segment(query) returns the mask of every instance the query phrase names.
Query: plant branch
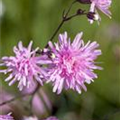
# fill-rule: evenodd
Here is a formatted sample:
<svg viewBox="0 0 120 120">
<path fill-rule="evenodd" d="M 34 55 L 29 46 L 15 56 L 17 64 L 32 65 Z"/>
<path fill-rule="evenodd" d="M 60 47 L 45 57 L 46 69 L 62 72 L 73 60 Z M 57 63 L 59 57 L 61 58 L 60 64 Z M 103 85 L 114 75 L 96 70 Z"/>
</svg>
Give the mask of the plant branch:
<svg viewBox="0 0 120 120">
<path fill-rule="evenodd" d="M 0 103 L 0 106 L 2 106 L 6 104 L 10 103 L 18 99 L 28 96 L 28 94 L 24 94 L 24 95 L 17 96 L 13 98 L 11 98 L 11 99 L 4 102 Z"/>
<path fill-rule="evenodd" d="M 60 29 L 64 23 L 66 21 L 62 20 L 58 27 L 55 31 L 51 38 L 50 37 L 49 41 L 52 41 Z M 46 49 L 48 47 L 48 43 L 45 47 Z"/>
<path fill-rule="evenodd" d="M 63 14 L 62 20 L 53 34 L 49 40 L 50 41 L 52 41 L 60 29 L 66 21 L 69 21 L 67 19 L 68 15 L 70 12 L 74 3 L 78 2 L 75 0 L 75 2 L 74 0 L 68 9 L 66 13 L 64 11 Z M 48 43 L 45 47 L 46 49 L 48 47 Z"/>
<path fill-rule="evenodd" d="M 76 1 L 73 1 L 68 10 L 66 14 L 64 15 L 67 17 L 72 8 L 73 4 L 74 4 L 78 1 L 74 0 Z"/>
<path fill-rule="evenodd" d="M 65 21 L 71 20 L 71 19 L 75 17 L 79 16 L 81 15 L 79 14 L 76 14 L 72 15 L 66 18 Z M 86 15 L 87 13 L 86 14 L 85 12 L 81 14 L 82 15 Z"/>
</svg>

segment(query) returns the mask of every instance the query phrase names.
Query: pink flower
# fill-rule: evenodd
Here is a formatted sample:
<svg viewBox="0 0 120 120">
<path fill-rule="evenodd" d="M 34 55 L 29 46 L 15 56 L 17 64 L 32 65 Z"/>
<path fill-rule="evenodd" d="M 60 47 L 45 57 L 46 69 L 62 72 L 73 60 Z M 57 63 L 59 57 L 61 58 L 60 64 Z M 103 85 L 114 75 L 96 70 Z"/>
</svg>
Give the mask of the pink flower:
<svg viewBox="0 0 120 120">
<path fill-rule="evenodd" d="M 0 115 L 0 120 L 14 120 L 12 116 L 10 115 L 11 113 L 7 115 Z"/>
<path fill-rule="evenodd" d="M 56 117 L 52 116 L 46 119 L 43 120 L 58 120 Z"/>
<path fill-rule="evenodd" d="M 96 8 L 100 10 L 106 15 L 110 18 L 111 18 L 111 11 L 110 13 L 109 8 L 111 5 L 112 1 L 110 0 L 91 0 L 91 3 L 90 12 L 94 12 L 97 14 L 94 16 L 98 16 L 95 18 L 100 21 L 101 19 L 99 15 L 96 10 Z M 93 20 L 90 20 L 90 23 L 93 23 Z"/>
<path fill-rule="evenodd" d="M 60 34 L 59 37 L 59 42 L 54 45 L 50 42 L 49 43 L 52 53 L 52 60 L 53 62 L 50 67 L 51 67 L 50 72 L 49 70 L 50 78 L 47 82 L 52 82 L 54 87 L 53 90 L 53 92 L 57 92 L 59 95 L 64 87 L 66 89 L 71 89 L 75 90 L 79 93 L 81 93 L 81 89 L 83 88 L 86 92 L 87 89 L 85 85 L 85 83 L 86 83 L 90 84 L 93 79 L 97 78 L 97 75 L 92 71 L 95 69 L 101 69 L 100 67 L 96 66 L 94 61 L 100 54 L 101 56 L 101 50 L 97 49 L 99 46 L 100 45 L 96 42 L 94 42 L 90 43 L 90 41 L 85 45 L 83 40 L 81 40 L 82 34 L 83 34 L 82 32 L 76 35 L 76 36 L 73 42 L 71 44 L 70 38 L 67 37 L 67 33 L 65 32 L 64 34 Z"/>
<path fill-rule="evenodd" d="M 42 86 L 43 84 L 43 80 L 41 80 L 47 76 L 47 73 L 45 69 L 40 66 L 51 61 L 47 60 L 45 55 L 41 56 L 36 56 L 36 50 L 37 52 L 39 48 L 37 48 L 34 50 L 33 51 L 32 46 L 33 42 L 31 41 L 28 46 L 27 48 L 23 47 L 22 42 L 19 42 L 18 44 L 18 48 L 15 46 L 13 50 L 15 54 L 15 56 L 5 57 L 2 58 L 2 61 L 1 66 L 6 66 L 6 69 L 2 70 L 0 70 L 0 72 L 5 74 L 9 73 L 9 76 L 4 80 L 6 81 L 10 81 L 9 83 L 9 87 L 17 81 L 19 82 L 18 87 L 21 91 L 22 90 L 24 86 L 25 87 L 29 88 L 33 81 L 35 82 L 35 78 Z"/>
</svg>

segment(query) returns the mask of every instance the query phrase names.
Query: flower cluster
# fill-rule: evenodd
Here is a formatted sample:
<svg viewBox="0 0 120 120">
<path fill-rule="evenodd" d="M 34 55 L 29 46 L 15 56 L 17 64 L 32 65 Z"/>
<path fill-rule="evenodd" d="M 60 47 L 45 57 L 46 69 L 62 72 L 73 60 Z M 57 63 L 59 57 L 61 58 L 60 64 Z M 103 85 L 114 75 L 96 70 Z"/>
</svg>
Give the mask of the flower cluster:
<svg viewBox="0 0 120 120">
<path fill-rule="evenodd" d="M 81 38 L 83 33 L 82 32 L 76 35 L 76 36 L 72 43 L 71 42 L 70 38 L 67 37 L 67 32 L 63 33 L 65 34 L 60 34 L 59 37 L 59 42 L 54 45 L 50 42 L 47 44 L 49 44 L 49 48 L 47 48 L 46 53 L 44 49 L 44 51 L 41 55 L 37 55 L 38 48 L 37 47 L 34 51 L 32 48 L 32 41 L 27 48 L 23 47 L 22 42 L 18 42 L 18 48 L 14 46 L 14 50 L 15 56 L 7 57 L 3 57 L 1 66 L 2 65 L 8 67 L 5 69 L 0 71 L 1 72 L 5 74 L 9 73 L 9 76 L 4 80 L 6 81 L 10 81 L 9 84 L 10 85 L 17 81 L 19 82 L 18 86 L 21 91 L 24 87 L 30 88 L 29 87 L 31 83 L 38 81 L 42 86 L 44 82 L 52 82 L 54 87 L 52 92 L 57 92 L 59 95 L 64 87 L 66 89 L 71 89 L 75 90 L 79 93 L 81 93 L 81 89 L 87 90 L 86 86 L 85 88 L 85 83 L 92 83 L 90 82 L 98 76 L 92 71 L 95 69 L 101 69 L 100 67 L 96 66 L 94 61 L 100 54 L 101 56 L 101 50 L 97 49 L 100 45 L 96 42 L 94 42 L 90 43 L 90 41 L 85 45 L 83 40 Z"/>
<path fill-rule="evenodd" d="M 81 89 L 87 90 L 85 83 L 91 83 L 97 76 L 94 72 L 95 69 L 101 69 L 100 67 L 96 66 L 95 61 L 98 56 L 101 55 L 101 50 L 97 49 L 100 45 L 96 42 L 91 42 L 90 44 L 90 40 L 86 45 L 84 42 L 81 38 L 82 36 L 82 32 L 76 35 L 75 39 L 71 42 L 70 38 L 67 37 L 67 33 L 65 32 L 64 34 L 60 34 L 59 37 L 59 42 L 54 44 L 50 41 L 48 44 L 47 48 L 43 50 L 42 49 L 39 55 L 38 52 L 39 48 L 33 49 L 32 46 L 33 42 L 31 41 L 28 46 L 27 48 L 22 45 L 22 41 L 18 43 L 18 47 L 15 46 L 13 49 L 15 56 L 6 57 L 2 57 L 0 66 L 5 66 L 6 68 L 0 70 L 0 73 L 8 74 L 8 76 L 5 80 L 5 81 L 9 81 L 9 87 L 17 81 L 19 82 L 18 85 L 19 90 L 23 90 L 25 88 L 30 88 L 38 83 L 42 85 L 45 83 L 52 82 L 53 86 L 54 86 L 53 91 L 54 92 L 61 93 L 62 89 L 72 89 L 78 92 L 79 93 L 81 93 Z M 75 0 L 83 4 L 90 4 L 90 11 L 86 13 L 85 12 L 85 11 L 80 9 L 76 14 L 70 17 L 67 17 L 67 13 L 62 21 L 72 19 L 73 16 L 85 14 L 90 22 L 91 24 L 95 20 L 96 20 L 100 21 L 100 17 L 97 11 L 97 9 L 98 9 L 111 18 L 111 11 L 110 13 L 109 8 L 111 5 L 112 1 L 110 0 Z M 69 13 L 71 6 L 68 12 Z"/>
<path fill-rule="evenodd" d="M 53 92 L 60 94 L 63 89 L 68 90 L 72 89 L 80 94 L 82 90 L 87 91 L 86 83 L 87 85 L 94 81 L 98 77 L 94 70 L 103 70 L 99 65 L 98 67 L 96 60 L 102 53 L 99 48 L 99 44 L 95 41 L 88 41 L 86 44 L 82 38 L 83 32 L 78 33 L 72 41 L 69 36 L 68 38 L 67 32 L 62 33 L 64 34 L 59 34 L 58 42 L 54 43 L 51 42 L 63 24 L 65 22 L 77 16 L 82 15 L 86 15 L 88 20 L 92 24 L 96 19 L 98 22 L 102 19 L 98 13 L 98 9 L 102 12 L 110 18 L 111 18 L 111 13 L 109 9 L 113 0 L 75 0 L 71 5 L 68 10 L 63 12 L 63 19 L 48 43 L 44 49 L 42 50 L 38 48 L 34 49 L 32 47 L 33 42 L 31 41 L 28 46 L 29 47 L 24 47 L 21 41 L 17 44 L 19 45 L 13 47 L 14 56 L 5 56 L 0 59 L 0 72 L 8 76 L 5 80 L 10 86 L 17 82 L 18 82 L 18 87 L 20 91 L 22 91 L 23 96 L 28 94 L 32 96 L 30 100 L 30 108 L 33 115 L 38 111 L 38 115 L 42 111 L 44 106 L 48 109 L 45 110 L 48 111 L 52 109 L 50 102 L 44 93 L 45 92 L 41 92 L 41 96 L 35 94 L 40 86 L 42 86 L 46 83 L 51 83 L 53 87 Z M 84 4 L 89 4 L 91 9 L 86 12 L 86 10 L 78 9 L 76 13 L 70 16 L 69 14 L 73 4 L 77 2 Z M 15 120 L 10 114 L 4 115 L 0 115 L 0 120 Z M 22 120 L 41 120 L 36 116 L 31 116 L 25 117 L 23 115 Z M 57 117 L 52 116 L 42 120 L 59 120 Z M 0 106 L 13 101 L 17 98 L 14 98 L 6 102 L 3 102 Z M 41 107 L 43 103 L 45 104 L 43 107 Z M 31 109 L 35 107 L 35 110 Z M 41 97 L 41 99 L 37 98 Z"/>
</svg>

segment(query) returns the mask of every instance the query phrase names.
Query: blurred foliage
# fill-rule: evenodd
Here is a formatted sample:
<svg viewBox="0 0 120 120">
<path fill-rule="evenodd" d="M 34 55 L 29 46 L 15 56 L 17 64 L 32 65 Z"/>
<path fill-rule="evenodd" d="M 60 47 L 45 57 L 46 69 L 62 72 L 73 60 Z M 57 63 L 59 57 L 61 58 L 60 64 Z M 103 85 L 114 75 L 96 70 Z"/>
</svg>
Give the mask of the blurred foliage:
<svg viewBox="0 0 120 120">
<path fill-rule="evenodd" d="M 120 0 L 113 0 L 111 8 L 112 15 L 112 19 L 107 18 L 104 14 L 100 13 L 102 20 L 99 26 L 96 21 L 93 25 L 89 24 L 86 17 L 78 17 L 71 20 L 64 24 L 59 33 L 63 33 L 64 31 L 68 31 L 69 36 L 73 38 L 78 32 L 82 31 L 84 32 L 83 39 L 87 42 L 89 39 L 98 41 L 102 50 L 103 54 L 99 57 L 98 61 L 102 62 L 100 65 L 105 69 L 101 71 L 96 71 L 99 77 L 95 81 L 95 82 L 87 86 L 89 91 L 85 92 L 83 91 L 81 95 L 78 94 L 72 91 L 64 91 L 61 95 L 57 96 L 58 95 L 52 93 L 52 86 L 45 86 L 49 93 L 49 96 L 53 103 L 54 107 L 52 114 L 57 116 L 63 120 L 120 120 L 120 16 L 119 12 L 120 4 Z M 34 47 L 38 46 L 42 48 L 47 44 L 47 42 L 57 27 L 61 20 L 61 16 L 64 9 L 68 7 L 73 0 L 2 0 L 0 3 L 2 7 L 2 12 L 0 12 L 1 37 L 0 38 L 0 56 L 11 55 L 13 54 L 12 50 L 13 46 L 17 45 L 18 41 L 22 40 L 25 46 L 28 44 L 30 40 L 34 40 Z M 2 81 L 4 89 L 5 88 L 11 92 L 11 93 L 15 93 L 17 89 L 16 86 L 13 90 L 13 87 L 8 87 L 6 83 L 3 82 L 4 76 L 0 76 L 0 85 Z M 82 5 L 78 3 L 73 8 L 72 12 L 75 12 L 78 8 L 89 9 L 89 5 Z M 57 41 L 58 33 L 54 40 Z"/>
</svg>

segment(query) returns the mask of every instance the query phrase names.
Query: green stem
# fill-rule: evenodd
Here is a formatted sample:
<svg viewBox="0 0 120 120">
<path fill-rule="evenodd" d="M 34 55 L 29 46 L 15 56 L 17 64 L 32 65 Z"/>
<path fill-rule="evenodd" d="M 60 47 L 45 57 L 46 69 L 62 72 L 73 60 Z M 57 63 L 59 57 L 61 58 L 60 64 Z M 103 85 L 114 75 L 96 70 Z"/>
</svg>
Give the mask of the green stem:
<svg viewBox="0 0 120 120">
<path fill-rule="evenodd" d="M 67 19 L 68 15 L 70 12 L 74 3 L 78 2 L 76 0 L 73 2 L 72 3 L 68 9 L 68 10 L 65 15 L 64 14 L 62 20 L 53 34 L 49 40 L 49 41 L 53 41 L 54 38 L 60 29 L 66 21 L 69 21 Z M 46 49 L 48 47 L 48 43 L 45 47 Z"/>
</svg>

